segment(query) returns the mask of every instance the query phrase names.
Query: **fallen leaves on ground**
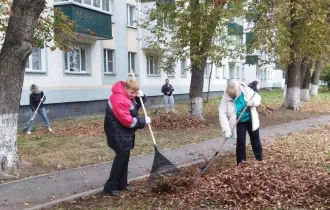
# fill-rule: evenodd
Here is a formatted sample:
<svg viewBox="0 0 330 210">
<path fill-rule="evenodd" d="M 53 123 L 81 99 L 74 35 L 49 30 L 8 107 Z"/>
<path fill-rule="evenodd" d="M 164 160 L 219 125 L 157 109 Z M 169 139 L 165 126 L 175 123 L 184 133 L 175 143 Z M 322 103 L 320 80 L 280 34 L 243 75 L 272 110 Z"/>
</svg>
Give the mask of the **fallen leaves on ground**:
<svg viewBox="0 0 330 210">
<path fill-rule="evenodd" d="M 47 136 L 51 135 L 64 136 L 74 136 L 78 137 L 91 136 L 101 136 L 105 135 L 104 130 L 103 119 L 96 119 L 92 120 L 80 120 L 65 122 L 63 122 L 61 126 L 54 127 L 54 133 L 50 133 L 49 131 L 44 128 L 38 128 L 32 135 L 42 135 Z M 168 114 L 160 114 L 152 117 L 152 129 L 161 131 L 164 130 L 188 129 L 199 128 L 203 128 L 210 125 L 205 121 L 188 117 L 189 116 L 183 115 L 170 113 Z"/>
<path fill-rule="evenodd" d="M 298 208 L 317 209 L 330 209 L 330 176 L 326 168 L 330 166 L 329 150 L 330 146 L 330 125 L 313 128 L 307 131 L 282 137 L 274 141 L 269 141 L 264 144 L 264 161 L 254 161 L 250 150 L 247 162 L 235 167 L 235 155 L 231 154 L 218 157 L 217 161 L 209 169 L 202 178 L 199 173 L 199 168 L 192 166 L 184 169 L 179 177 L 172 177 L 161 180 L 156 187 L 151 188 L 146 181 L 134 182 L 135 192 L 122 195 L 121 199 L 114 200 L 104 199 L 102 196 L 86 199 L 84 203 L 73 204 L 87 207 L 92 204 L 95 208 L 112 205 L 113 209 L 137 205 L 136 209 L 142 206 L 148 209 L 163 209 L 167 208 L 174 209 L 218 208 L 235 209 L 263 209 L 267 208 L 286 209 Z M 197 167 L 202 167 L 202 163 Z"/>
</svg>

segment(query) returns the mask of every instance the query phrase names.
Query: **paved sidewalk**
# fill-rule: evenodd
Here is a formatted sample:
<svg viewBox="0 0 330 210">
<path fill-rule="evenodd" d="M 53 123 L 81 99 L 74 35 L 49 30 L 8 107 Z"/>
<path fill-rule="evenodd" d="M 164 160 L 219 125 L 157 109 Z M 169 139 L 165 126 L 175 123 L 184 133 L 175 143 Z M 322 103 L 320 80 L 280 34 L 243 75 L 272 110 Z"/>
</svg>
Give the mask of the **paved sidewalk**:
<svg viewBox="0 0 330 210">
<path fill-rule="evenodd" d="M 79 168 L 46 175 L 0 184 L 0 209 L 23 209 L 25 208 L 38 209 L 49 204 L 50 200 L 54 203 L 83 195 L 99 192 L 107 179 L 111 168 L 111 162 Z M 224 139 L 215 139 L 213 140 L 205 141 L 201 143 L 188 145 L 175 149 L 162 151 L 162 153 L 174 163 L 178 165 L 184 165 L 189 164 L 203 160 L 203 156 L 210 157 L 219 146 L 219 143 Z M 262 138 L 267 138 L 307 129 L 311 125 L 323 125 L 329 123 L 330 116 L 323 116 L 325 117 L 314 118 L 267 128 L 261 130 L 261 134 Z M 129 167 L 129 178 L 132 179 L 146 175 L 152 164 L 154 154 L 149 155 L 137 156 L 131 159 Z M 234 141 L 228 141 L 225 145 L 223 152 L 235 149 Z"/>
</svg>

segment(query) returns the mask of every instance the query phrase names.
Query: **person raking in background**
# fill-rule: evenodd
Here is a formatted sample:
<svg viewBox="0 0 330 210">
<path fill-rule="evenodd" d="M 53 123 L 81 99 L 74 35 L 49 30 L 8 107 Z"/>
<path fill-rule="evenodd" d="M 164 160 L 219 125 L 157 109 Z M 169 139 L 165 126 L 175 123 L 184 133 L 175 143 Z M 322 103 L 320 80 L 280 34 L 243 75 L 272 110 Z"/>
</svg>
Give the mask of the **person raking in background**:
<svg viewBox="0 0 330 210">
<path fill-rule="evenodd" d="M 254 155 L 256 159 L 262 161 L 263 159 L 262 147 L 259 132 L 259 117 L 256 108 L 260 105 L 261 101 L 261 96 L 243 83 L 235 82 L 231 82 L 226 89 L 219 106 L 219 118 L 221 127 L 227 139 L 237 138 L 236 150 L 236 154 L 237 166 L 242 162 L 246 161 L 246 133 L 248 132 L 250 139 Z M 248 107 L 235 127 L 236 121 L 242 112 L 246 105 Z"/>
<path fill-rule="evenodd" d="M 47 128 L 50 132 L 54 132 L 53 131 L 50 126 L 49 120 L 46 114 L 46 111 L 43 104 L 46 100 L 46 96 L 44 96 L 44 92 L 39 90 L 39 88 L 36 84 L 32 84 L 30 87 L 31 94 L 30 95 L 29 104 L 31 109 L 33 113 L 37 112 L 40 115 L 44 122 Z M 27 134 L 31 134 L 31 131 L 29 131 L 33 128 L 35 119 L 31 123 L 28 128 Z M 42 98 L 43 98 L 38 110 L 36 110 Z"/>
<path fill-rule="evenodd" d="M 136 80 L 130 78 L 126 82 L 120 81 L 113 85 L 111 95 L 106 106 L 106 112 L 104 122 L 104 128 L 107 139 L 107 143 L 110 148 L 115 151 L 116 155 L 113 162 L 110 176 L 105 185 L 103 190 L 104 194 L 112 196 L 120 196 L 120 191 L 125 190 L 131 191 L 133 190 L 128 184 L 128 166 L 130 155 L 130 150 L 134 148 L 135 142 L 135 132 L 138 129 L 143 129 L 146 125 L 151 123 L 151 119 L 149 117 L 145 118 L 138 116 L 139 108 L 142 106 L 139 97 L 143 97 L 143 103 L 147 102 L 147 98 L 139 88 L 139 86 Z"/>
<path fill-rule="evenodd" d="M 174 114 L 175 112 L 174 98 L 172 93 L 174 90 L 173 86 L 170 83 L 169 85 L 169 80 L 167 79 L 166 78 L 165 83 L 162 87 L 161 91 L 164 95 L 164 98 L 165 110 L 167 114 L 169 110 L 168 109 L 168 102 L 170 102 L 171 109 Z"/>
</svg>

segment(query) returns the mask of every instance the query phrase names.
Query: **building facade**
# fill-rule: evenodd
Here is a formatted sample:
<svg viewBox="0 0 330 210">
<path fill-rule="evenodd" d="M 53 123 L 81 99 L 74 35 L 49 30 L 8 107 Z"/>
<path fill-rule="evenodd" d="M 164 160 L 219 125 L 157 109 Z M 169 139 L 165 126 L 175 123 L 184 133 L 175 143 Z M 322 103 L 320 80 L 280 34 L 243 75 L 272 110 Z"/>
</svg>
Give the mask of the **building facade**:
<svg viewBox="0 0 330 210">
<path fill-rule="evenodd" d="M 146 46 L 143 40 L 150 32 L 136 27 L 135 20 L 143 14 L 143 10 L 155 6 L 155 2 L 138 3 L 134 0 L 48 0 L 48 6 L 61 9 L 66 15 L 75 20 L 86 30 L 79 31 L 75 41 L 77 47 L 71 51 L 66 53 L 60 50 L 55 50 L 34 48 L 32 53 L 26 65 L 21 101 L 19 122 L 27 122 L 31 115 L 29 104 L 30 84 L 35 83 L 47 94 L 46 107 L 49 118 L 54 119 L 64 117 L 90 114 L 104 110 L 106 102 L 111 92 L 112 85 L 119 80 L 126 80 L 130 74 L 130 69 L 134 70 L 142 89 L 149 97 L 148 105 L 160 103 L 162 99 L 162 95 L 160 91 L 165 79 L 169 78 L 175 89 L 175 96 L 177 100 L 188 99 L 191 74 L 184 70 L 189 64 L 189 60 L 178 61 L 173 74 L 169 75 L 156 69 L 152 61 L 145 56 L 143 50 Z M 211 95 L 216 96 L 220 95 L 230 80 L 236 80 L 250 82 L 256 79 L 260 81 L 260 88 L 282 88 L 282 71 L 272 67 L 264 69 L 253 63 L 247 64 L 246 60 L 240 61 L 233 61 L 228 59 L 223 61 L 223 67 L 212 66 L 212 72 L 210 76 L 211 62 L 206 65 L 204 90 L 206 93 L 209 80 Z M 244 27 L 244 20 L 236 23 Z M 242 38 L 245 43 L 246 32 Z M 257 56 L 266 56 L 259 53 Z"/>
</svg>

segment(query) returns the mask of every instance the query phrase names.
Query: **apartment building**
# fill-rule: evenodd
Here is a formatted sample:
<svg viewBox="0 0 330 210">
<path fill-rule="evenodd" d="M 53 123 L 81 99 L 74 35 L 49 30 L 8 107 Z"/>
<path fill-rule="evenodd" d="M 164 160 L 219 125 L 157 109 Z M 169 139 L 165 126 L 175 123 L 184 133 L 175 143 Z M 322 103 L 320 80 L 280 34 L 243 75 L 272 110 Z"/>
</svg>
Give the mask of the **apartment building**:
<svg viewBox="0 0 330 210">
<path fill-rule="evenodd" d="M 190 60 L 178 61 L 173 74 L 169 75 L 163 72 L 158 71 L 151 58 L 146 57 L 143 50 L 148 46 L 142 38 L 151 34 L 148 30 L 137 28 L 134 21 L 143 14 L 143 10 L 156 6 L 155 1 L 139 2 L 132 0 L 48 0 L 47 5 L 51 7 L 60 8 L 65 14 L 87 30 L 81 30 L 77 29 L 76 48 L 66 53 L 60 50 L 56 50 L 33 48 L 33 51 L 27 62 L 22 93 L 19 122 L 26 122 L 31 115 L 29 104 L 30 84 L 35 83 L 47 94 L 46 107 L 48 115 L 51 119 L 63 117 L 82 115 L 103 111 L 112 86 L 117 80 L 127 80 L 130 68 L 134 70 L 144 92 L 149 96 L 149 105 L 160 103 L 162 99 L 160 89 L 166 78 L 170 78 L 170 82 L 174 87 L 177 100 L 188 99 L 191 74 L 185 70 Z M 236 80 L 250 82 L 256 79 L 260 81 L 260 88 L 282 88 L 282 71 L 274 68 L 259 68 L 256 62 L 247 60 L 236 60 L 224 59 L 222 67 L 213 66 L 212 74 L 210 74 L 212 63 L 207 63 L 205 71 L 205 80 L 204 91 L 206 92 L 210 80 L 210 89 L 213 96 L 220 95 L 230 80 Z M 228 27 L 234 27 L 245 32 L 241 38 L 244 43 L 250 35 L 245 31 L 244 20 L 236 20 Z M 252 56 L 266 56 L 259 53 Z"/>
</svg>

